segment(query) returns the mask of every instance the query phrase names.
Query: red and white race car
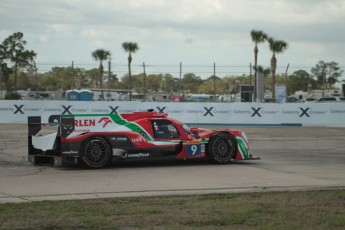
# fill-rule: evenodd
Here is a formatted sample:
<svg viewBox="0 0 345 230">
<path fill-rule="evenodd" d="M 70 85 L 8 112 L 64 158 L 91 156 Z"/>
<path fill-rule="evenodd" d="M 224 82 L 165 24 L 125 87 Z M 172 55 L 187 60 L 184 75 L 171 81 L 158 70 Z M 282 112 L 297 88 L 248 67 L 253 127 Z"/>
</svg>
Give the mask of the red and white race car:
<svg viewBox="0 0 345 230">
<path fill-rule="evenodd" d="M 41 123 L 41 117 L 28 117 L 28 141 L 29 147 L 28 160 L 34 164 L 49 163 L 56 165 L 76 164 L 80 163 L 89 168 L 102 168 L 112 160 L 143 158 L 174 158 L 179 159 L 202 158 L 209 158 L 218 163 L 227 163 L 233 160 L 259 159 L 249 154 L 249 143 L 243 131 L 231 129 L 213 130 L 198 128 L 193 128 L 175 119 L 171 118 L 166 114 L 150 111 L 146 112 L 136 112 L 129 114 L 99 114 L 59 115 L 50 117 L 50 123 L 45 124 Z M 41 126 L 54 125 L 58 127 L 51 133 L 42 136 Z"/>
</svg>

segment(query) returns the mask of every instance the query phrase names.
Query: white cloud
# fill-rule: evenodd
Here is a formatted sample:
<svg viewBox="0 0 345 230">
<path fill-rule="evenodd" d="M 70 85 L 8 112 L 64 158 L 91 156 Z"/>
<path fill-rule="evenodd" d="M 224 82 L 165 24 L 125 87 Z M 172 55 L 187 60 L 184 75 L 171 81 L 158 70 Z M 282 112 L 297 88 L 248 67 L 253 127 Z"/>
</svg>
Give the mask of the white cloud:
<svg viewBox="0 0 345 230">
<path fill-rule="evenodd" d="M 22 31 L 29 45 L 38 55 L 37 63 L 66 61 L 68 64 L 72 59 L 77 63 L 93 64 L 90 53 L 97 48 L 109 49 L 113 55 L 114 62 L 121 63 L 126 63 L 126 53 L 122 50 L 121 43 L 125 41 L 137 42 L 140 48 L 134 57 L 134 62 L 142 63 L 177 64 L 181 61 L 185 63 L 204 64 L 216 62 L 220 65 L 240 65 L 245 66 L 253 61 L 253 44 L 250 37 L 250 30 L 255 29 L 260 29 L 277 39 L 282 39 L 289 43 L 289 48 L 283 53 L 278 55 L 278 63 L 284 66 L 288 63 L 305 66 L 314 66 L 319 59 L 338 62 L 341 66 L 345 66 L 345 58 L 342 53 L 345 48 L 345 27 L 343 23 L 345 19 L 345 0 L 187 0 L 91 0 L 1 0 L 0 5 L 0 36 L 2 40 L 14 32 Z M 262 65 L 268 65 L 271 54 L 266 43 L 259 46 L 260 54 L 259 59 Z"/>
<path fill-rule="evenodd" d="M 64 34 L 70 34 L 72 32 L 72 28 L 69 26 L 65 24 L 51 24 L 49 27 L 49 28 L 52 32 Z"/>
<path fill-rule="evenodd" d="M 46 35 L 40 35 L 38 41 L 39 39 L 39 42 L 45 43 L 49 42 L 49 37 Z"/>
</svg>

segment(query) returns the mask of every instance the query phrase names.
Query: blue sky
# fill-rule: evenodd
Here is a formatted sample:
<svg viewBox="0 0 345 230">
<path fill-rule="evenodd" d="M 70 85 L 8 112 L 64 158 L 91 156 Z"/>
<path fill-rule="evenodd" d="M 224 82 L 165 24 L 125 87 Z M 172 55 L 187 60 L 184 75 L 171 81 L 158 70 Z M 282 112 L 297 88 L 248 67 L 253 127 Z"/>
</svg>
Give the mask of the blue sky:
<svg viewBox="0 0 345 230">
<path fill-rule="evenodd" d="M 308 72 L 320 59 L 326 62 L 335 61 L 344 69 L 345 65 L 345 0 L 339 0 L 173 0 L 92 0 L 0 0 L 0 40 L 2 41 L 14 32 L 23 32 L 28 47 L 37 53 L 36 61 L 40 72 L 49 71 L 52 66 L 67 66 L 74 62 L 75 66 L 87 69 L 96 68 L 99 64 L 92 59 L 91 52 L 99 48 L 112 51 L 112 70 L 120 76 L 126 73 L 127 55 L 120 46 L 124 41 L 136 42 L 140 48 L 133 56 L 134 72 L 142 72 L 141 64 L 145 61 L 147 73 L 171 73 L 178 78 L 179 62 L 183 62 L 183 72 L 195 72 L 203 78 L 213 75 L 213 62 L 217 67 L 217 76 L 249 74 L 249 63 L 254 63 L 253 50 L 254 46 L 250 36 L 251 29 L 262 30 L 273 38 L 285 41 L 290 45 L 285 52 L 277 55 L 278 63 L 277 73 L 285 73 L 286 67 L 290 63 L 289 73 L 302 68 Z M 272 55 L 267 44 L 260 44 L 258 64 L 268 68 Z"/>
</svg>

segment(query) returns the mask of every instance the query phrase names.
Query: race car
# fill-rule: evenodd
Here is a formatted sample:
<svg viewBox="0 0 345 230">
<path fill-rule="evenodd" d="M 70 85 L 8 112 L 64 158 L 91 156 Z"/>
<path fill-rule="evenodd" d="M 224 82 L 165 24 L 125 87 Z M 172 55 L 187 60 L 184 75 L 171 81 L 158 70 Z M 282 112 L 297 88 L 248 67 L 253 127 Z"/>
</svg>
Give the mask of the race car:
<svg viewBox="0 0 345 230">
<path fill-rule="evenodd" d="M 249 144 L 246 135 L 241 130 L 229 129 L 213 130 L 191 127 L 175 119 L 171 118 L 165 113 L 160 113 L 151 110 L 143 112 L 135 112 L 128 114 L 90 114 L 56 115 L 51 116 L 48 123 L 41 123 L 41 116 L 28 117 L 28 160 L 35 164 L 50 164 L 57 166 L 80 163 L 86 167 L 95 169 L 105 167 L 110 161 L 143 158 L 168 158 L 185 159 L 208 158 L 217 163 L 223 164 L 231 161 L 255 159 L 249 152 Z M 42 134 L 43 126 L 55 127 L 52 133 Z"/>
</svg>

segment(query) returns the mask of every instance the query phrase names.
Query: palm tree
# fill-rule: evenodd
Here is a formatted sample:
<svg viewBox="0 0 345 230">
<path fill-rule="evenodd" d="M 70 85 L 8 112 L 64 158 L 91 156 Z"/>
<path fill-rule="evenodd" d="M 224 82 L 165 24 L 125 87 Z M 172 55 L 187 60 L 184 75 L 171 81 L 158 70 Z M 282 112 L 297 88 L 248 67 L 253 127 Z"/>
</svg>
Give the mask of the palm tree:
<svg viewBox="0 0 345 230">
<path fill-rule="evenodd" d="M 264 67 L 260 65 L 258 66 L 257 67 L 257 72 L 264 74 L 264 78 L 265 77 L 270 73 L 271 73 L 271 72 L 270 68 L 264 68 Z"/>
<path fill-rule="evenodd" d="M 128 72 L 129 80 L 129 85 L 130 95 L 129 100 L 132 101 L 132 86 L 131 69 L 131 64 L 132 58 L 131 54 L 137 51 L 139 48 L 137 44 L 138 43 L 129 42 L 126 42 L 122 43 L 122 46 L 125 51 L 129 53 L 128 60 L 128 68 L 129 74 Z"/>
<path fill-rule="evenodd" d="M 275 76 L 277 64 L 277 60 L 275 56 L 276 53 L 282 53 L 286 48 L 287 50 L 288 45 L 285 41 L 279 40 L 274 40 L 273 38 L 269 38 L 268 40 L 269 44 L 269 47 L 273 54 L 271 59 L 271 63 L 272 81 L 272 99 L 275 100 Z"/>
<path fill-rule="evenodd" d="M 109 59 L 111 55 L 110 51 L 102 49 L 98 49 L 93 52 L 92 51 L 92 56 L 96 61 L 100 61 L 99 69 L 100 75 L 100 88 L 102 88 L 103 79 L 103 75 L 104 69 L 102 63 L 103 61 Z"/>
<path fill-rule="evenodd" d="M 254 56 L 255 60 L 254 67 L 255 74 L 254 79 L 254 99 L 256 99 L 257 95 L 256 96 L 257 88 L 257 59 L 258 49 L 257 45 L 260 43 L 262 43 L 267 40 L 267 34 L 266 34 L 262 31 L 252 30 L 251 32 L 251 36 L 252 40 L 255 44 L 254 52 Z"/>
</svg>

